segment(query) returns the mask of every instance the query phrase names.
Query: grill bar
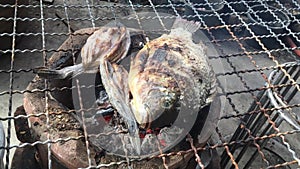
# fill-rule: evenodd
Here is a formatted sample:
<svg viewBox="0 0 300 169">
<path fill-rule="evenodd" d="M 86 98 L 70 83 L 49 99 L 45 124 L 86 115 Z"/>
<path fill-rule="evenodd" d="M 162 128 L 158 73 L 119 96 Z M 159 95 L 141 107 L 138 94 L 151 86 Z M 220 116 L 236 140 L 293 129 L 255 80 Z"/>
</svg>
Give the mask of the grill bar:
<svg viewBox="0 0 300 169">
<path fill-rule="evenodd" d="M 6 115 L 11 116 L 12 114 L 12 99 L 13 95 L 12 93 L 14 85 L 14 72 L 10 72 L 9 90 L 9 96 L 8 114 Z M 14 64 L 15 52 L 14 54 L 15 46 L 15 42 L 16 38 L 14 34 L 12 37 L 12 50 L 10 66 L 10 70 L 13 70 L 14 68 Z M 10 146 L 11 142 L 10 140 L 11 134 L 11 120 L 8 120 L 7 137 L 6 141 L 8 146 Z M 17 14 L 17 8 L 18 10 L 16 3 L 14 9 L 14 16 L 13 29 L 13 33 L 17 32 L 16 31 L 16 19 L 15 21 Z M 5 168 L 8 169 L 10 158 L 10 149 L 7 149 L 6 152 L 6 161 L 8 161 L 9 162 L 5 164 Z"/>
<path fill-rule="evenodd" d="M 84 132 L 84 136 L 86 148 L 88 159 L 89 168 L 92 164 L 91 157 L 91 153 L 89 148 L 89 144 L 88 137 L 87 129 L 84 118 L 84 113 L 86 112 L 82 111 L 81 112 L 81 119 L 83 119 L 82 121 L 82 125 Z M 79 85 L 79 80 L 76 80 L 77 85 L 77 89 L 79 90 L 77 90 L 79 97 L 80 108 L 83 109 L 83 102 L 81 98 L 82 98 L 81 95 L 81 93 Z"/>
<path fill-rule="evenodd" d="M 46 47 L 45 36 L 45 30 L 44 15 L 43 6 L 43 2 L 44 1 L 40 0 L 40 17 L 41 26 L 42 46 L 42 50 L 43 50 L 42 54 L 44 62 L 44 65 L 47 65 L 48 60 L 47 58 L 47 54 L 45 51 Z M 49 124 L 49 107 L 48 103 L 49 97 L 49 92 L 45 92 L 45 105 L 46 111 L 45 109 L 46 120 L 47 136 L 47 140 L 51 140 L 49 132 L 50 125 Z M 52 169 L 52 162 L 51 153 L 52 155 L 51 149 L 51 145 L 49 142 L 47 145 L 47 154 L 48 164 L 47 164 L 49 169 Z M 49 85 L 47 80 L 46 79 L 44 83 L 45 85 L 45 89 L 47 89 Z"/>
<path fill-rule="evenodd" d="M 198 154 L 197 148 L 195 146 L 193 142 L 193 140 L 191 136 L 189 135 L 188 134 L 187 139 L 190 143 L 191 148 L 194 152 L 195 158 L 197 159 L 195 159 L 198 164 L 199 167 L 204 168 L 205 168 L 204 164 L 203 164 L 201 159 L 199 155 Z"/>
</svg>

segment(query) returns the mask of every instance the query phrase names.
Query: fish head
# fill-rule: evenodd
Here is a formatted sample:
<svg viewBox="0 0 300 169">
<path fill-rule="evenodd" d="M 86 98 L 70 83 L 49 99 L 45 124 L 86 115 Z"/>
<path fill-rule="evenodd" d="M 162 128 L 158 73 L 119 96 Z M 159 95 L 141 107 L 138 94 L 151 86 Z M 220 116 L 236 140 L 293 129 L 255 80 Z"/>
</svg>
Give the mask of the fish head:
<svg viewBox="0 0 300 169">
<path fill-rule="evenodd" d="M 178 99 L 178 96 L 175 90 L 172 90 L 171 88 L 159 86 L 149 86 L 145 88 L 138 94 L 140 95 L 133 96 L 133 98 L 131 104 L 132 110 L 136 119 L 136 120 L 139 124 L 143 124 L 150 123 L 160 117 L 164 113 L 169 110 L 173 108 Z"/>
</svg>

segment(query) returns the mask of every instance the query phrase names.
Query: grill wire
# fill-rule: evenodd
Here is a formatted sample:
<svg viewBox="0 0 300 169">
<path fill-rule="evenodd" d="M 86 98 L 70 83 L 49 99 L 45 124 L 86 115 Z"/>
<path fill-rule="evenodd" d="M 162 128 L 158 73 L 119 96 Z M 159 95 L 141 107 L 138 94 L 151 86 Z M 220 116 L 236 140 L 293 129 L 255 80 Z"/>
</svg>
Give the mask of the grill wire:
<svg viewBox="0 0 300 169">
<path fill-rule="evenodd" d="M 0 92 L 2 110 L 0 119 L 4 125 L 5 135 L 5 145 L 0 149 L 5 150 L 4 161 L 4 168 L 10 168 L 17 159 L 13 158 L 15 152 L 22 148 L 43 145 L 47 145 L 47 167 L 52 168 L 54 162 L 52 156 L 51 148 L 54 143 L 67 142 L 73 140 L 84 140 L 88 157 L 88 168 L 114 167 L 120 165 L 129 166 L 133 162 L 142 160 L 126 158 L 121 160 L 98 164 L 93 167 L 88 136 L 85 126 L 83 126 L 84 135 L 75 137 L 53 139 L 48 131 L 46 141 L 24 142 L 20 143 L 15 139 L 14 121 L 24 118 L 46 116 L 46 129 L 50 129 L 49 100 L 49 93 L 55 91 L 62 91 L 72 89 L 77 89 L 80 97 L 80 88 L 90 88 L 95 86 L 81 86 L 78 81 L 76 86 L 57 88 L 51 88 L 49 81 L 45 80 L 44 87 L 32 90 L 25 89 L 28 84 L 34 78 L 33 68 L 41 66 L 48 66 L 50 56 L 55 53 L 62 52 L 74 54 L 80 49 L 57 50 L 63 41 L 77 30 L 81 28 L 91 27 L 95 28 L 116 19 L 137 21 L 139 29 L 145 30 L 141 22 L 156 20 L 161 26 L 161 30 L 153 29 L 149 32 L 169 32 L 164 22 L 179 17 L 198 20 L 202 24 L 200 28 L 208 37 L 217 50 L 218 54 L 209 56 L 209 60 L 213 63 L 220 60 L 224 69 L 216 73 L 219 85 L 219 92 L 218 97 L 222 98 L 223 107 L 216 130 L 212 136 L 213 143 L 203 147 L 196 147 L 193 143 L 193 139 L 188 136 L 186 141 L 191 145 L 188 150 L 168 152 L 155 156 L 151 156 L 147 160 L 157 158 L 162 159 L 165 168 L 167 168 L 166 157 L 186 154 L 191 152 L 195 154 L 194 160 L 198 163 L 200 168 L 204 168 L 204 163 L 198 153 L 208 150 L 217 150 L 220 160 L 221 168 L 300 168 L 300 149 L 299 145 L 300 125 L 299 81 L 300 69 L 298 47 L 287 43 L 287 39 L 292 40 L 299 46 L 300 12 L 300 2 L 295 0 L 275 0 L 265 1 L 237 0 L 217 1 L 203 0 L 196 5 L 208 7 L 209 13 L 194 7 L 191 0 L 181 1 L 170 0 L 162 1 L 139 1 L 127 0 L 123 2 L 81 1 L 55 0 L 53 5 L 41 0 L 25 3 L 18 1 L 13 4 L 0 4 L 0 9 L 9 9 L 13 11 L 10 16 L 0 16 L 0 24 L 12 24 L 9 31 L 0 32 L 0 39 L 8 36 L 11 40 L 8 48 L 0 50 L 0 59 L 4 59 L 0 66 L 0 81 L 2 85 Z M 14 116 L 14 110 L 23 103 L 22 94 L 44 92 L 45 112 L 35 115 L 20 115 Z M 263 20 L 260 16 L 265 13 L 271 14 L 276 20 Z M 138 12 L 153 12 L 156 16 L 141 17 Z M 269 25 L 286 25 L 288 21 L 289 26 L 284 26 L 280 32 Z M 278 18 L 277 12 L 283 12 L 288 16 L 287 20 Z M 258 22 L 250 22 L 249 17 L 250 12 L 254 18 L 258 18 Z M 256 29 L 266 29 L 267 34 L 260 34 Z M 254 10 L 254 5 L 260 5 L 264 9 Z M 81 106 L 80 113 L 88 111 Z M 162 12 L 172 14 L 167 16 L 160 15 Z M 215 10 L 218 5 L 224 7 L 220 10 Z M 298 30 L 294 29 L 291 25 L 299 26 Z M 191 14 L 185 13 L 188 9 L 192 10 Z M 265 38 L 271 40 L 266 42 Z M 150 33 L 146 31 L 146 36 Z"/>
</svg>

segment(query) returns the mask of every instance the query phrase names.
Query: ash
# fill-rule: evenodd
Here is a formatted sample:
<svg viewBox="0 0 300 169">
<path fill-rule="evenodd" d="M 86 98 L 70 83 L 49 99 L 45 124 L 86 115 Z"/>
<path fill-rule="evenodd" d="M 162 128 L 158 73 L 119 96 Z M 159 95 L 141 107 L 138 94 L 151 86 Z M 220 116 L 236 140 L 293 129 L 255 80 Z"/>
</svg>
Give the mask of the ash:
<svg viewBox="0 0 300 169">
<path fill-rule="evenodd" d="M 131 143 L 131 138 L 130 134 L 126 132 L 123 127 L 111 125 L 112 123 L 109 125 L 105 125 L 99 133 L 100 134 L 89 135 L 89 139 L 94 146 L 99 149 L 104 150 L 108 154 L 120 156 L 124 157 L 125 156 L 134 158 L 155 155 L 159 154 L 171 148 L 177 144 L 181 140 L 177 141 L 177 140 L 183 132 L 183 129 L 176 126 L 166 127 L 160 129 L 159 133 L 154 134 L 150 133 L 146 134 L 141 138 L 141 154 L 136 154 L 136 148 Z"/>
</svg>

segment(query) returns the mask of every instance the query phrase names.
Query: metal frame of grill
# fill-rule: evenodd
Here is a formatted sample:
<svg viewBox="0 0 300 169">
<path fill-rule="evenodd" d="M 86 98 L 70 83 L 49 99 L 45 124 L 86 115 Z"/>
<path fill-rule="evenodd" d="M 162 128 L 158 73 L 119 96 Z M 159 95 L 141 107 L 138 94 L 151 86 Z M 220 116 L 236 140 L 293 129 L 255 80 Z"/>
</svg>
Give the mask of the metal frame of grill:
<svg viewBox="0 0 300 169">
<path fill-rule="evenodd" d="M 189 0 L 183 1 L 168 0 L 159 2 L 150 0 L 146 1 L 138 1 L 128 0 L 119 3 L 115 2 L 91 1 L 70 2 L 66 0 L 58 1 L 51 4 L 41 1 L 32 1 L 28 4 L 21 4 L 17 1 L 13 4 L 0 4 L 0 8 L 12 10 L 11 16 L 0 16 L 0 22 L 13 24 L 8 32 L 0 32 L 0 37 L 8 37 L 12 40 L 9 48 L 0 50 L 0 60 L 2 55 L 10 56 L 9 66 L 5 69 L 0 68 L 0 74 L 8 76 L 9 84 L 6 89 L 0 92 L 0 97 L 8 98 L 7 109 L 4 116 L 0 119 L 5 124 L 6 144 L 1 149 L 5 150 L 4 162 L 5 168 L 9 168 L 13 156 L 12 151 L 29 146 L 35 146 L 39 144 L 47 145 L 47 164 L 50 169 L 54 162 L 52 158 L 50 148 L 53 143 L 75 139 L 85 139 L 88 145 L 87 135 L 74 138 L 51 140 L 49 135 L 47 141 L 41 142 L 14 144 L 11 140 L 14 136 L 13 121 L 24 118 L 28 120 L 28 116 L 20 115 L 14 116 L 13 111 L 14 106 L 13 97 L 19 94 L 39 92 L 45 93 L 45 103 L 49 100 L 47 93 L 56 90 L 60 91 L 65 89 L 49 88 L 47 80 L 43 89 L 29 90 L 18 90 L 15 77 L 20 75 L 33 77 L 32 72 L 33 68 L 40 65 L 35 65 L 25 68 L 15 63 L 20 55 L 28 56 L 33 55 L 40 58 L 40 64 L 47 66 L 49 57 L 54 53 L 60 52 L 57 48 L 61 43 L 53 43 L 56 38 L 62 42 L 81 26 L 86 27 L 98 27 L 100 22 L 107 22 L 115 19 L 136 20 L 139 24 L 139 29 L 144 29 L 140 22 L 144 20 L 158 20 L 162 30 L 151 30 L 151 32 L 164 32 L 168 31 L 163 21 L 179 17 L 198 20 L 202 25 L 201 29 L 209 38 L 211 43 L 216 47 L 218 54 L 209 56 L 211 62 L 222 60 L 224 70 L 216 72 L 219 83 L 220 97 L 224 99 L 225 104 L 219 124 L 212 139 L 214 141 L 205 147 L 194 147 L 192 138 L 187 139 L 191 146 L 190 150 L 165 153 L 150 158 L 160 158 L 165 165 L 165 157 L 193 152 L 199 168 L 204 168 L 201 158 L 197 153 L 207 150 L 217 150 L 221 158 L 221 168 L 247 168 L 256 163 L 256 158 L 261 158 L 261 168 L 295 168 L 300 166 L 300 154 L 295 149 L 299 148 L 296 143 L 287 138 L 292 135 L 299 137 L 299 99 L 299 59 L 300 31 L 290 25 L 300 26 L 300 2 L 295 0 L 277 0 L 263 1 L 239 0 L 216 1 L 204 0 L 193 5 L 200 5 L 199 9 L 192 5 L 194 1 Z M 273 163 L 267 158 L 264 150 L 272 139 L 278 140 L 289 159 Z M 98 168 L 116 166 L 124 164 L 130 166 L 130 163 L 138 160 L 127 159 L 91 166 L 91 159 L 88 159 L 90 168 L 94 167 Z M 289 26 L 284 26 L 281 33 L 269 26 L 275 24 L 286 25 L 285 21 L 278 18 L 276 11 L 283 11 L 289 17 Z M 40 42 L 37 47 L 21 47 L 22 40 L 31 38 Z M 26 25 L 36 25 L 35 29 L 28 32 L 17 29 L 20 23 Z M 139 17 L 138 13 L 144 10 L 154 12 L 156 16 L 152 17 Z M 262 20 L 259 16 L 266 11 L 276 19 L 272 21 Z M 270 49 L 265 39 L 272 39 L 271 43 L 275 42 L 280 45 Z M 51 24 L 61 24 L 63 28 L 59 30 L 51 30 Z M 255 22 L 251 22 L 247 16 L 249 12 L 259 19 Z M 234 134 L 225 130 L 226 124 L 232 123 L 231 129 L 235 130 Z M 262 27 L 269 33 L 261 35 L 255 30 Z M 103 17 L 97 12 L 105 9 L 111 12 Z M 254 5 L 263 6 L 265 10 L 252 10 Z M 130 12 L 130 17 L 119 13 L 122 9 Z M 49 111 L 40 114 L 45 115 L 49 124 Z M 289 127 L 280 128 L 283 122 L 287 122 Z M 224 5 L 221 10 L 216 10 L 215 5 Z M 192 10 L 192 14 L 183 13 L 188 8 Z M 161 16 L 162 11 L 174 16 Z M 20 16 L 20 11 L 31 11 Z M 258 49 L 248 45 L 254 42 Z M 234 87 L 230 87 L 232 81 L 236 83 Z M 243 161 L 242 158 L 248 158 L 248 162 Z M 252 151 L 252 156 L 247 154 Z M 90 154 L 88 146 L 86 150 Z M 275 152 L 280 156 L 280 152 Z"/>
</svg>

